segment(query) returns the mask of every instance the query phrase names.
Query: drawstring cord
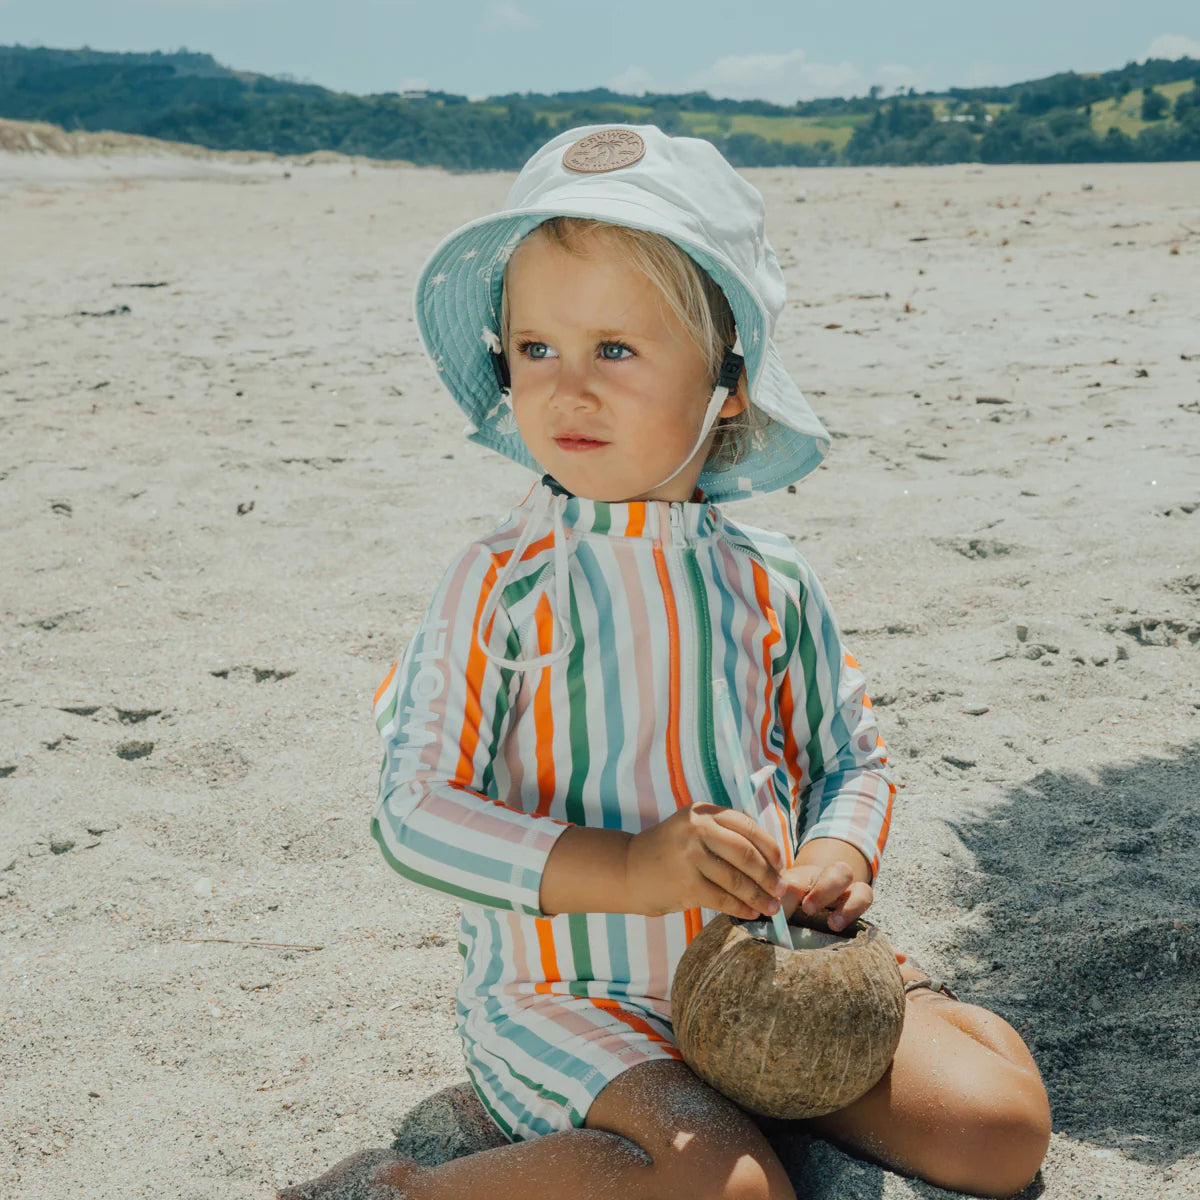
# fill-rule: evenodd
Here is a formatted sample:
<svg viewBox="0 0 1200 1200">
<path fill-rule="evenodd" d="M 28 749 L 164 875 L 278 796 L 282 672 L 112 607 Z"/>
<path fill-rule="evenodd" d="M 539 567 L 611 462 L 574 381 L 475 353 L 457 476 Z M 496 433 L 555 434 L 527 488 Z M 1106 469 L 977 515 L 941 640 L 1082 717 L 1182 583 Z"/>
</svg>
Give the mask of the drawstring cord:
<svg viewBox="0 0 1200 1200">
<path fill-rule="evenodd" d="M 570 585 L 567 541 L 562 518 L 568 497 L 553 494 L 544 486 L 540 497 L 528 515 L 520 537 L 507 562 L 501 570 L 483 606 L 475 632 L 476 641 L 486 658 L 503 668 L 524 671 L 550 666 L 568 656 L 574 647 L 575 636 L 568 619 L 564 621 L 561 615 L 570 612 Z M 484 639 L 484 635 L 500 604 L 505 588 L 520 568 L 524 554 L 538 531 L 548 509 L 552 509 L 552 543 L 555 599 L 552 608 L 553 621 L 558 633 L 558 646 L 535 658 L 511 659 L 491 652 Z"/>
</svg>

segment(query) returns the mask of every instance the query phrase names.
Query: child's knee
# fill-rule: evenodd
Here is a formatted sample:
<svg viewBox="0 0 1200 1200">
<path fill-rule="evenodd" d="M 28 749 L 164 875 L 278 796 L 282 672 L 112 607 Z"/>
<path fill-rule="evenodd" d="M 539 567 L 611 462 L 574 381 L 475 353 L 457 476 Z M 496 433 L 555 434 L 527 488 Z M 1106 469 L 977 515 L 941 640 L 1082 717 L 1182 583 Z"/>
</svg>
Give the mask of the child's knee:
<svg viewBox="0 0 1200 1200">
<path fill-rule="evenodd" d="M 1011 1093 L 977 1098 L 974 1111 L 961 1111 L 961 1134 L 948 1137 L 945 1161 L 953 1175 L 943 1183 L 980 1196 L 1011 1197 L 1023 1190 L 1035 1177 L 1048 1148 L 1051 1130 L 1048 1105 L 1027 1090 L 1014 1089 Z"/>
<path fill-rule="evenodd" d="M 681 1062 L 645 1064 L 618 1077 L 600 1094 L 587 1116 L 587 1127 L 620 1134 L 646 1153 L 655 1179 L 652 1194 L 687 1196 L 689 1200 L 795 1200 L 795 1194 L 778 1159 L 756 1124 L 731 1102 L 703 1083 Z"/>
<path fill-rule="evenodd" d="M 701 1133 L 690 1139 L 681 1137 L 672 1151 L 655 1164 L 661 1176 L 662 1195 L 685 1196 L 690 1200 L 796 1200 L 795 1193 L 779 1160 L 765 1140 L 747 1140 L 720 1134 Z"/>
</svg>

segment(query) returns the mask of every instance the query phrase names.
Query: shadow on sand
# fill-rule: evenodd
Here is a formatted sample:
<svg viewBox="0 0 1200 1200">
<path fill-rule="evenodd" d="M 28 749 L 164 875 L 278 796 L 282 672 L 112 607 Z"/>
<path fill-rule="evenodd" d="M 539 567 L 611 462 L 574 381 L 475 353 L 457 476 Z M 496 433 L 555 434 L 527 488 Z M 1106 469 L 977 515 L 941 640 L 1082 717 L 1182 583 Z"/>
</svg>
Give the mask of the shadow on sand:
<svg viewBox="0 0 1200 1200">
<path fill-rule="evenodd" d="M 1044 771 L 979 819 L 951 823 L 977 865 L 956 879 L 956 898 L 984 919 L 942 954 L 976 964 L 957 970 L 959 994 L 1000 1014 L 1022 1033 L 1042 1072 L 1050 1096 L 1055 1130 L 1161 1168 L 1200 1148 L 1200 867 L 1197 850 L 1200 821 L 1200 743 L 1192 743 L 1169 758 L 1149 758 L 1097 769 L 1094 777 Z"/>
</svg>

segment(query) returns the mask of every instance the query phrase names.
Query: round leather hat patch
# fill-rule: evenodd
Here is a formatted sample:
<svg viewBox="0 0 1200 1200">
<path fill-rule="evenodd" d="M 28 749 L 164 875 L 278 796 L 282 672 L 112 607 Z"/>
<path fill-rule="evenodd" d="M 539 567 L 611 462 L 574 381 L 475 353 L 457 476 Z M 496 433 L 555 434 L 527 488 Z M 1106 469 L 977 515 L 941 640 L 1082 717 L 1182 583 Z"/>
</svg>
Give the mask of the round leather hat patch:
<svg viewBox="0 0 1200 1200">
<path fill-rule="evenodd" d="M 567 169 L 581 173 L 597 173 L 611 171 L 631 165 L 641 159 L 646 151 L 644 141 L 634 130 L 615 128 L 598 131 L 588 135 L 569 146 L 564 153 L 562 163 Z"/>
</svg>

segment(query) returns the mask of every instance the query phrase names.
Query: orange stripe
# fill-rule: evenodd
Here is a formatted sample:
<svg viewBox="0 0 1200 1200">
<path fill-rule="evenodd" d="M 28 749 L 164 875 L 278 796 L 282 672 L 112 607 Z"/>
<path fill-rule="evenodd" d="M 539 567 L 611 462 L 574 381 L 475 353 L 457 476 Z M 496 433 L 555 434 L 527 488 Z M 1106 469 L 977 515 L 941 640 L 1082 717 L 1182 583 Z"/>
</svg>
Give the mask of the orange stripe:
<svg viewBox="0 0 1200 1200">
<path fill-rule="evenodd" d="M 797 801 L 800 793 L 803 773 L 800 763 L 800 749 L 795 737 L 794 725 L 795 707 L 791 684 L 791 676 L 789 672 L 784 675 L 781 685 L 779 699 L 780 719 L 784 732 L 784 757 L 792 777 L 792 793 L 793 801 Z"/>
<path fill-rule="evenodd" d="M 464 723 L 460 735 L 460 756 L 454 779 L 458 782 L 468 784 L 475 778 L 472 763 L 479 742 L 482 711 L 480 700 L 483 678 L 488 661 L 473 635 L 465 671 Z M 510 550 L 492 556 L 492 563 L 484 577 L 472 625 L 472 631 L 477 630 L 483 607 L 498 576 L 498 568 L 504 565 L 512 555 Z M 522 556 L 522 561 L 551 546 L 553 541 L 553 531 L 544 538 L 530 545 Z M 495 616 L 483 632 L 484 642 L 490 640 Z"/>
<path fill-rule="evenodd" d="M 529 544 L 522 555 L 521 561 L 523 562 L 541 552 L 552 548 L 554 539 L 553 530 L 543 538 Z M 503 566 L 507 564 L 512 555 L 512 550 L 506 550 L 493 554 L 493 561 Z"/>
<path fill-rule="evenodd" d="M 615 1016 L 624 1023 L 653 1041 L 669 1047 L 674 1058 L 683 1058 L 678 1049 L 672 1042 L 657 1031 L 650 1023 L 620 1007 L 620 1002 L 614 999 L 598 997 L 588 997 L 593 1005 Z"/>
<path fill-rule="evenodd" d="M 766 572 L 759 563 L 752 560 L 751 565 L 754 579 L 756 600 L 760 610 L 770 626 L 770 635 L 764 639 L 762 652 L 764 673 L 763 718 L 759 741 L 767 754 L 773 710 L 771 691 L 773 681 L 771 652 L 773 647 L 782 641 L 782 630 L 776 613 L 770 602 L 768 577 Z M 786 815 L 773 795 L 772 802 L 779 828 L 778 842 L 783 852 L 786 868 L 792 865 L 791 836 Z"/>
<path fill-rule="evenodd" d="M 844 660 L 846 665 L 854 669 L 858 669 L 859 665 L 857 661 L 853 655 L 848 652 L 844 654 Z"/>
<path fill-rule="evenodd" d="M 538 941 L 542 972 L 544 979 L 535 985 L 535 992 L 545 994 L 551 993 L 553 983 L 561 982 L 550 920 L 543 918 L 535 918 L 534 923 Z"/>
<path fill-rule="evenodd" d="M 541 671 L 532 706 L 535 726 L 535 755 L 539 800 L 536 812 L 540 816 L 547 816 L 555 794 L 555 772 L 553 752 L 554 725 L 550 691 L 551 671 Z M 536 605 L 535 616 L 539 655 L 549 653 L 552 647 L 553 631 L 553 616 L 548 596 L 543 594 Z"/>
<path fill-rule="evenodd" d="M 454 778 L 456 782 L 469 785 L 474 779 L 473 760 L 479 741 L 482 710 L 480 699 L 483 677 L 488 661 L 473 634 L 478 627 L 482 609 L 498 575 L 496 564 L 494 560 L 483 580 L 472 625 L 472 638 L 464 675 L 464 717 L 459 739 L 460 755 Z M 484 634 L 485 638 L 490 634 L 490 627 Z"/>
<path fill-rule="evenodd" d="M 630 512 L 626 530 L 627 536 L 639 536 L 644 532 L 646 503 L 634 503 L 629 506 Z"/>
<path fill-rule="evenodd" d="M 684 784 L 679 725 L 680 689 L 680 644 L 678 617 L 673 593 L 660 540 L 654 542 L 654 555 L 657 575 L 663 592 L 669 636 L 669 687 L 667 757 L 672 794 L 678 808 L 686 807 L 692 802 Z M 685 933 L 688 943 L 699 933 L 702 923 L 700 909 L 685 909 Z"/>
<path fill-rule="evenodd" d="M 877 872 L 881 853 L 885 846 L 888 837 L 893 809 L 893 804 L 896 794 L 896 786 L 889 781 L 889 792 L 887 806 L 877 841 L 878 849 L 872 860 L 872 872 Z"/>
<path fill-rule="evenodd" d="M 373 706 L 377 706 L 380 700 L 393 680 L 398 666 L 398 661 L 393 663 L 391 668 L 375 693 L 373 701 Z"/>
</svg>

